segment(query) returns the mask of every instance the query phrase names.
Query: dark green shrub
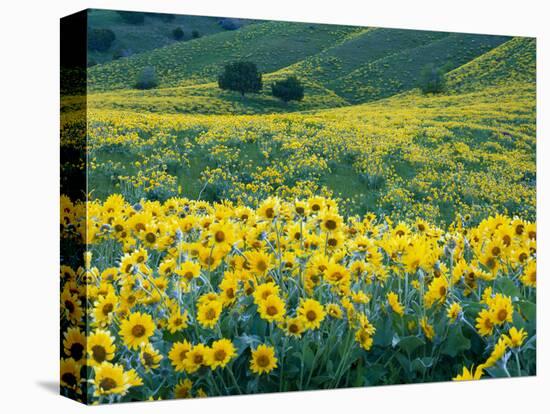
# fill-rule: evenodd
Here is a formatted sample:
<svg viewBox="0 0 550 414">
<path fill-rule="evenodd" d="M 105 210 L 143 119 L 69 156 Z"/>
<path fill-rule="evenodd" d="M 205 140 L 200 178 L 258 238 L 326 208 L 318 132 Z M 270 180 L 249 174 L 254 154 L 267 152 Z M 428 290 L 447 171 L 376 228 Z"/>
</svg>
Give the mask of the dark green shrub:
<svg viewBox="0 0 550 414">
<path fill-rule="evenodd" d="M 135 86 L 138 89 L 150 89 L 155 88 L 158 84 L 158 80 L 157 80 L 155 68 L 150 66 L 143 68 L 143 69 L 138 76 Z"/>
<path fill-rule="evenodd" d="M 272 95 L 280 99 L 285 102 L 288 102 L 292 100 L 301 101 L 304 97 L 304 88 L 301 82 L 294 76 L 290 76 L 285 79 L 277 81 L 272 84 Z"/>
<path fill-rule="evenodd" d="M 130 49 L 127 49 L 120 47 L 113 52 L 113 60 L 116 60 L 124 57 L 128 57 L 132 55 L 132 53 Z"/>
<path fill-rule="evenodd" d="M 192 38 L 194 38 L 195 39 L 200 37 L 200 34 L 197 30 L 193 30 L 191 34 Z"/>
<path fill-rule="evenodd" d="M 172 35 L 175 40 L 179 41 L 183 39 L 184 37 L 184 32 L 181 27 L 177 27 L 172 31 Z"/>
<path fill-rule="evenodd" d="M 420 77 L 419 83 L 419 87 L 424 94 L 431 93 L 440 93 L 444 91 L 445 87 L 445 83 L 444 72 L 440 68 L 436 68 L 435 66 L 430 64 L 424 67 L 421 72 Z"/>
<path fill-rule="evenodd" d="M 218 76 L 218 84 L 221 89 L 226 90 L 239 91 L 243 97 L 246 92 L 256 93 L 262 89 L 262 76 L 259 72 L 255 64 L 251 62 L 241 61 L 226 64 L 223 73 Z"/>
<path fill-rule="evenodd" d="M 225 18 L 220 20 L 219 19 L 218 23 L 223 29 L 228 30 L 235 30 L 241 27 L 241 23 L 236 19 L 229 18 Z"/>
<path fill-rule="evenodd" d="M 93 28 L 88 31 L 88 46 L 89 50 L 102 52 L 109 49 L 116 38 L 115 34 L 112 30 L 108 29 L 97 29 Z"/>
</svg>

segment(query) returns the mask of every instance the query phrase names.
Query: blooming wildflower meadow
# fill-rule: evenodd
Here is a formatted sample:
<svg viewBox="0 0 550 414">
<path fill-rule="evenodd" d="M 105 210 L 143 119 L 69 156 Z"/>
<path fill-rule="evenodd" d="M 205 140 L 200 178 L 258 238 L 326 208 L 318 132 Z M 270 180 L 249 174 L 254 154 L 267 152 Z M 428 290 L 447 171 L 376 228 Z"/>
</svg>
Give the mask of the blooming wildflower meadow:
<svg viewBox="0 0 550 414">
<path fill-rule="evenodd" d="M 344 26 L 89 10 L 85 12 L 89 51 L 85 68 L 62 71 L 61 158 L 60 378 L 62 395 L 90 404 L 478 379 L 536 375 L 536 211 L 535 40 L 528 38 Z M 256 85 L 246 77 L 257 68 Z"/>
</svg>

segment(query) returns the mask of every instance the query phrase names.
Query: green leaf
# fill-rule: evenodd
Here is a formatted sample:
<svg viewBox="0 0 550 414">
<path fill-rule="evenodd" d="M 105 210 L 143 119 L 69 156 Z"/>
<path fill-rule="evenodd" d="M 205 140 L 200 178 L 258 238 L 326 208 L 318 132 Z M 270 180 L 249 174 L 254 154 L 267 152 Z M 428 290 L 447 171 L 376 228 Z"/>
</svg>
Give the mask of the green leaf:
<svg viewBox="0 0 550 414">
<path fill-rule="evenodd" d="M 519 287 L 511 279 L 505 278 L 499 278 L 496 282 L 496 287 L 497 287 L 496 291 L 501 293 L 512 298 L 522 296 Z"/>
<path fill-rule="evenodd" d="M 398 361 L 403 368 L 405 372 L 407 377 L 410 377 L 411 371 L 411 363 L 409 358 L 405 355 L 398 352 L 394 355 Z"/>
<path fill-rule="evenodd" d="M 376 326 L 376 332 L 374 338 L 374 345 L 385 347 L 392 345 L 393 331 L 391 318 L 387 317 L 386 318 L 382 318 L 378 326 Z"/>
<path fill-rule="evenodd" d="M 534 322 L 536 319 L 536 306 L 534 303 L 524 300 L 518 302 L 519 311 L 520 311 L 522 315 L 526 320 L 530 322 Z"/>
<path fill-rule="evenodd" d="M 311 348 L 307 345 L 306 345 L 304 349 L 304 366 L 309 369 L 311 369 L 312 365 L 313 365 L 314 353 Z"/>
<path fill-rule="evenodd" d="M 253 335 L 247 335 L 245 334 L 240 336 L 233 339 L 233 343 L 235 344 L 237 351 L 237 355 L 241 355 L 247 348 L 255 348 L 261 341 L 259 336 Z"/>
<path fill-rule="evenodd" d="M 366 381 L 366 385 L 376 385 L 381 383 L 383 378 L 387 374 L 387 369 L 381 364 L 372 365 L 365 369 L 365 372 L 364 376 Z"/>
<path fill-rule="evenodd" d="M 450 328 L 447 337 L 444 341 L 441 350 L 442 354 L 448 355 L 452 357 L 456 357 L 460 352 L 464 351 L 469 350 L 471 345 L 470 340 L 465 337 L 462 332 L 462 327 L 459 325 L 455 325 Z"/>
<path fill-rule="evenodd" d="M 416 358 L 416 359 L 412 361 L 411 365 L 412 369 L 418 372 L 423 373 L 429 368 L 433 365 L 434 359 L 429 357 L 426 357 L 422 358 Z"/>
<path fill-rule="evenodd" d="M 403 350 L 409 355 L 417 349 L 425 344 L 424 340 L 416 336 L 408 336 L 406 337 L 400 338 L 398 342 L 397 341 L 397 346 Z"/>
</svg>

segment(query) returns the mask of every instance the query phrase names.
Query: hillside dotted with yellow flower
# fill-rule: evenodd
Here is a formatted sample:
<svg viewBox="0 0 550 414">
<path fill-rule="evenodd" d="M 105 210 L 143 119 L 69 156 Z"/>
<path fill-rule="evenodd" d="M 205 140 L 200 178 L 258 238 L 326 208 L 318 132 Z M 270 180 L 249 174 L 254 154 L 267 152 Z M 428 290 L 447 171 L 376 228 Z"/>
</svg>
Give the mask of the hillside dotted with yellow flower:
<svg viewBox="0 0 550 414">
<path fill-rule="evenodd" d="M 234 30 L 221 30 L 214 18 L 183 16 L 198 27 L 205 27 L 205 36 L 159 41 L 160 46 L 118 59 L 109 59 L 97 52 L 103 63 L 63 69 L 61 109 L 61 348 L 60 377 L 62 395 L 90 404 L 458 380 L 469 380 L 536 375 L 536 212 L 535 39 L 284 22 L 248 21 Z M 253 60 L 263 74 L 263 90 L 246 96 L 217 88 L 216 77 L 228 60 Z M 306 92 L 303 101 L 283 103 L 270 95 L 271 83 L 291 75 L 300 78 Z M 425 95 L 417 88 L 420 69 L 429 63 L 443 67 L 445 90 Z M 158 85 L 149 90 L 135 90 L 133 80 L 145 67 L 155 67 Z M 121 18 L 114 11 L 92 10 L 83 14 L 99 25 Z M 142 29 L 144 40 L 155 25 L 148 20 Z M 130 22 L 119 21 L 116 30 Z"/>
</svg>

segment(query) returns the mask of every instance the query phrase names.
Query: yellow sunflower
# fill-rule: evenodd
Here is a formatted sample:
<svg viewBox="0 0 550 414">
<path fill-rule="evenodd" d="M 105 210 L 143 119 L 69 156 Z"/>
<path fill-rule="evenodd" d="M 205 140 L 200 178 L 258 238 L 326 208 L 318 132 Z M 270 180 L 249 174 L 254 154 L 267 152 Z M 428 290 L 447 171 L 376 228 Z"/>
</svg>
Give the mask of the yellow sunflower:
<svg viewBox="0 0 550 414">
<path fill-rule="evenodd" d="M 257 214 L 263 218 L 270 220 L 274 219 L 278 215 L 280 207 L 280 203 L 278 199 L 274 197 L 269 197 L 262 202 L 257 210 Z"/>
<path fill-rule="evenodd" d="M 105 296 L 101 296 L 95 304 L 94 308 L 93 313 L 94 320 L 99 326 L 104 327 L 110 323 L 113 315 L 117 309 L 118 302 L 118 298 L 115 293 L 112 292 Z"/>
<path fill-rule="evenodd" d="M 219 300 L 213 300 L 206 303 L 200 304 L 198 305 L 197 314 L 197 320 L 202 327 L 207 328 L 213 328 L 217 323 L 222 311 L 223 305 Z"/>
<path fill-rule="evenodd" d="M 147 343 L 149 339 L 153 334 L 155 329 L 155 324 L 151 316 L 145 313 L 135 312 L 136 313 L 131 313 L 128 319 L 122 321 L 121 324 L 120 334 L 126 346 L 133 350 L 137 350 L 142 343 Z"/>
<path fill-rule="evenodd" d="M 286 335 L 291 336 L 298 338 L 302 335 L 305 330 L 304 320 L 300 317 L 295 317 L 293 318 L 287 318 L 283 325 Z"/>
<path fill-rule="evenodd" d="M 81 365 L 76 362 L 73 358 L 68 358 L 66 359 L 61 359 L 60 364 L 60 377 L 61 385 L 70 388 L 74 390 L 78 389 L 80 381 L 80 375 Z"/>
<path fill-rule="evenodd" d="M 283 320 L 286 312 L 286 307 L 285 303 L 279 296 L 275 295 L 270 295 L 258 305 L 258 310 L 261 318 L 270 322 L 278 322 Z"/>
<path fill-rule="evenodd" d="M 256 276 L 265 276 L 271 267 L 273 259 L 272 256 L 262 251 L 251 251 L 246 254 L 250 269 Z"/>
<path fill-rule="evenodd" d="M 254 302 L 258 305 L 272 295 L 279 295 L 280 290 L 279 286 L 272 282 L 267 283 L 259 284 L 255 289 L 253 294 Z"/>
<path fill-rule="evenodd" d="M 140 360 L 145 369 L 146 372 L 148 372 L 159 367 L 163 356 L 156 350 L 153 347 L 150 343 L 142 344 L 140 354 Z"/>
<path fill-rule="evenodd" d="M 188 351 L 186 355 L 186 372 L 193 373 L 203 366 L 206 366 L 208 363 L 208 355 L 210 352 L 209 348 L 203 344 L 197 344 Z"/>
<path fill-rule="evenodd" d="M 110 361 L 113 359 L 116 348 L 114 344 L 114 339 L 108 331 L 100 329 L 98 329 L 90 335 L 87 342 L 88 364 L 93 367 L 97 366 L 106 361 Z"/>
<path fill-rule="evenodd" d="M 325 306 L 328 315 L 336 319 L 342 319 L 343 317 L 343 313 L 342 309 L 339 304 L 334 303 L 330 303 Z"/>
<path fill-rule="evenodd" d="M 180 399 L 191 398 L 191 391 L 193 384 L 191 380 L 187 379 L 183 379 L 175 386 L 174 391 L 174 398 Z"/>
<path fill-rule="evenodd" d="M 199 263 L 188 261 L 186 261 L 179 266 L 174 272 L 183 278 L 186 282 L 190 282 L 194 278 L 198 277 L 200 274 L 201 267 Z"/>
<path fill-rule="evenodd" d="M 425 303 L 427 307 L 437 304 L 443 303 L 446 299 L 448 291 L 449 285 L 446 276 L 439 276 L 441 277 L 436 277 L 432 280 L 424 297 Z"/>
<path fill-rule="evenodd" d="M 61 308 L 62 316 L 69 321 L 74 324 L 79 324 L 84 314 L 81 304 L 81 302 L 76 294 L 71 293 L 71 292 L 65 288 L 61 295 Z"/>
<path fill-rule="evenodd" d="M 125 395 L 135 380 L 135 372 L 131 373 L 124 371 L 123 365 L 117 364 L 112 364 L 108 362 L 104 362 L 94 369 L 95 375 L 92 383 L 95 387 L 94 396 L 98 397 L 104 395 L 111 395 L 116 394 L 121 395 Z"/>
<path fill-rule="evenodd" d="M 192 346 L 186 339 L 182 342 L 175 342 L 169 352 L 168 356 L 176 372 L 181 372 L 187 370 L 187 353 L 191 350 Z"/>
<path fill-rule="evenodd" d="M 213 370 L 219 367 L 224 368 L 236 355 L 236 350 L 232 342 L 228 339 L 224 338 L 213 342 L 210 351 L 207 355 L 207 363 Z"/>
<path fill-rule="evenodd" d="M 220 223 L 215 223 L 210 226 L 207 233 L 206 233 L 209 238 L 210 242 L 214 244 L 218 248 L 225 249 L 229 249 L 233 243 L 235 239 L 234 233 L 234 229 L 233 225 L 229 222 L 218 222 Z"/>
<path fill-rule="evenodd" d="M 483 308 L 479 313 L 476 319 L 476 328 L 480 336 L 488 336 L 492 335 L 494 327 L 493 319 L 492 314 L 489 310 Z"/>
<path fill-rule="evenodd" d="M 451 322 L 453 322 L 457 320 L 460 315 L 462 311 L 462 308 L 458 302 L 453 302 L 448 308 L 447 312 L 447 316 Z"/>
<path fill-rule="evenodd" d="M 483 365 L 479 365 L 475 370 L 472 366 L 469 370 L 467 367 L 463 367 L 463 369 L 462 374 L 460 374 L 453 378 L 453 381 L 460 381 L 479 380 L 483 374 Z"/>
<path fill-rule="evenodd" d="M 536 261 L 534 260 L 532 261 L 531 261 L 526 265 L 520 278 L 521 282 L 526 286 L 534 288 L 536 287 L 537 278 L 537 274 Z"/>
<path fill-rule="evenodd" d="M 508 347 L 513 348 L 520 348 L 527 336 L 527 334 L 522 327 L 518 332 L 517 328 L 513 327 L 509 330 L 508 335 L 509 336 L 505 336 L 505 337 Z"/>
<path fill-rule="evenodd" d="M 498 292 L 491 301 L 490 306 L 491 308 L 492 320 L 495 325 L 501 325 L 506 322 L 512 323 L 513 317 L 513 307 L 511 298 L 503 295 Z"/>
<path fill-rule="evenodd" d="M 175 333 L 179 331 L 188 327 L 188 312 L 186 311 L 182 314 L 178 309 L 171 313 L 168 319 L 168 323 L 167 328 L 170 333 Z"/>
<path fill-rule="evenodd" d="M 315 329 L 319 328 L 321 323 L 324 319 L 326 314 L 323 306 L 318 301 L 314 299 L 302 300 L 301 304 L 297 311 L 298 315 L 303 319 L 306 329 Z"/>
<path fill-rule="evenodd" d="M 275 351 L 273 347 L 262 344 L 257 347 L 252 353 L 252 357 L 250 361 L 250 367 L 251 371 L 259 375 L 270 372 L 277 367 L 277 362 L 278 360 L 275 356 Z"/>
<path fill-rule="evenodd" d="M 404 313 L 404 308 L 399 301 L 399 299 L 396 293 L 392 292 L 388 292 L 387 297 L 388 303 L 393 311 L 399 315 L 402 316 Z"/>
<path fill-rule="evenodd" d="M 433 327 L 428 321 L 426 317 L 425 317 L 420 320 L 420 325 L 427 339 L 431 341 L 434 337 L 435 336 L 435 332 Z"/>
<path fill-rule="evenodd" d="M 491 354 L 487 360 L 483 365 L 488 368 L 494 366 L 505 354 L 508 348 L 508 342 L 506 336 L 502 335 L 499 339 L 495 345 L 493 350 Z"/>
<path fill-rule="evenodd" d="M 65 332 L 63 341 L 64 351 L 67 356 L 72 358 L 76 362 L 80 362 L 85 355 L 86 338 L 84 334 L 76 327 L 72 327 Z"/>
</svg>

